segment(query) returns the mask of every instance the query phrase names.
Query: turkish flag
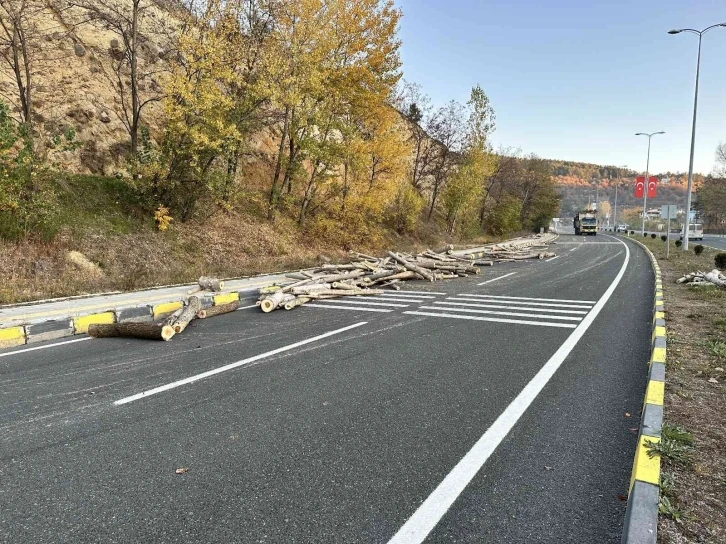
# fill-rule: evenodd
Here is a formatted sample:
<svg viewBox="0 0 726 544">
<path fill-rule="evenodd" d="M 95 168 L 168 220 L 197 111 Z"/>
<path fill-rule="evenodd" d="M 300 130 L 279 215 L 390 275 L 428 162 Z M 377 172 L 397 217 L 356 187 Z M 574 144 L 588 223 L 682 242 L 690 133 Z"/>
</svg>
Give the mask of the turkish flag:
<svg viewBox="0 0 726 544">
<path fill-rule="evenodd" d="M 650 198 L 655 198 L 657 193 L 657 185 L 658 181 L 657 177 L 649 177 L 647 189 L 647 197 Z"/>
<path fill-rule="evenodd" d="M 643 198 L 644 194 L 645 177 L 644 176 L 640 176 L 636 178 L 635 187 L 635 198 Z"/>
</svg>

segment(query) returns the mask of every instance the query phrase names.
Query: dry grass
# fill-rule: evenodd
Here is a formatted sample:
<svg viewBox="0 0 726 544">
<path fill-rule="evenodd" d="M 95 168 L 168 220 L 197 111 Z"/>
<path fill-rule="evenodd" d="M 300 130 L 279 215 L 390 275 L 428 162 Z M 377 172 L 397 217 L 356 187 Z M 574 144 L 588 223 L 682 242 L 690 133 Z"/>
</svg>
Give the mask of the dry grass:
<svg viewBox="0 0 726 544">
<path fill-rule="evenodd" d="M 246 214 L 220 213 L 202 223 L 175 224 L 166 232 L 142 229 L 111 233 L 106 229 L 88 230 L 68 229 L 62 232 L 52 244 L 26 242 L 17 244 L 0 241 L 0 304 L 110 291 L 124 291 L 162 285 L 192 282 L 203 274 L 227 278 L 302 268 L 319 263 L 322 255 L 334 260 L 344 260 L 347 255 L 346 247 L 312 239 L 292 221 L 283 217 L 272 223 Z M 367 252 L 379 252 L 385 247 L 405 251 L 416 251 L 457 240 L 446 239 L 432 228 L 420 239 L 389 234 L 377 248 L 363 239 L 354 249 Z M 65 258 L 68 251 L 78 251 L 100 267 L 102 275 L 93 274 L 74 265 Z M 491 242 L 490 238 L 479 238 L 472 243 Z"/>
<path fill-rule="evenodd" d="M 726 341 L 726 291 L 708 287 L 692 287 L 674 283 L 677 278 L 688 272 L 712 270 L 714 252 L 707 250 L 700 256 L 671 247 L 670 259 L 665 261 L 665 244 L 659 240 L 647 239 L 646 243 L 656 255 L 662 269 L 668 338 L 668 352 L 665 405 L 665 422 L 681 427 L 693 433 L 692 464 L 678 463 L 664 459 L 662 469 L 673 480 L 664 488 L 664 495 L 681 518 L 676 522 L 672 516 L 660 516 L 658 540 L 662 544 L 701 543 L 726 543 L 726 398 L 724 388 L 726 359 L 719 355 L 718 343 Z"/>
</svg>

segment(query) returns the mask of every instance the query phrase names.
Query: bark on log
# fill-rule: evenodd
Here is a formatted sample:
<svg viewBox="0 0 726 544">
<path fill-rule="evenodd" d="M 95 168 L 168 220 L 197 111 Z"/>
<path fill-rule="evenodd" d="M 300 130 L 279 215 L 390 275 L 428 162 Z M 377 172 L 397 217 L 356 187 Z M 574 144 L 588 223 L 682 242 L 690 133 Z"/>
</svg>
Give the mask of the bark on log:
<svg viewBox="0 0 726 544">
<path fill-rule="evenodd" d="M 284 308 L 286 310 L 291 310 L 308 302 L 312 299 L 308 297 L 301 296 L 285 303 Z"/>
<path fill-rule="evenodd" d="M 169 341 L 175 334 L 173 327 L 165 324 L 143 323 L 115 323 L 113 324 L 93 324 L 89 326 L 88 331 L 89 336 L 96 338 L 119 337 L 136 338 Z"/>
<path fill-rule="evenodd" d="M 225 282 L 213 277 L 209 277 L 203 276 L 199 278 L 198 283 L 199 287 L 203 290 L 208 290 L 217 292 L 222 290 Z"/>
<path fill-rule="evenodd" d="M 187 305 L 183 309 L 179 316 L 173 321 L 169 323 L 174 329 L 176 334 L 181 333 L 196 316 L 201 309 L 201 302 L 199 298 L 195 296 L 193 296 L 188 299 Z"/>
<path fill-rule="evenodd" d="M 206 309 L 202 309 L 197 312 L 196 317 L 200 319 L 203 319 L 223 314 L 232 312 L 238 309 L 240 304 L 239 301 L 234 301 L 229 303 L 211 307 Z"/>
<path fill-rule="evenodd" d="M 370 285 L 373 285 L 377 283 L 388 282 L 388 281 L 397 280 L 416 279 L 417 275 L 415 272 L 406 270 L 407 271 L 398 272 L 378 279 L 371 282 Z"/>
<path fill-rule="evenodd" d="M 280 290 L 264 298 L 260 301 L 260 307 L 263 312 L 268 313 L 274 310 L 289 301 L 295 299 L 294 295 L 284 293 Z"/>
<path fill-rule="evenodd" d="M 423 278 L 429 281 L 434 282 L 434 276 L 426 270 L 416 265 L 411 263 L 405 259 L 390 251 L 389 250 L 388 254 L 391 258 L 409 270 L 414 272 L 418 274 Z"/>
</svg>

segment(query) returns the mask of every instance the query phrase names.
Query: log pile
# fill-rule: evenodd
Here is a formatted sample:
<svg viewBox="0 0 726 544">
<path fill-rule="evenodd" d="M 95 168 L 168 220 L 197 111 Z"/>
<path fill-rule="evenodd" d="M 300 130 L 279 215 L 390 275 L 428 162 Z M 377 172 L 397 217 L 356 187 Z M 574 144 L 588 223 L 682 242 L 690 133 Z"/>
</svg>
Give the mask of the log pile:
<svg viewBox="0 0 726 544">
<path fill-rule="evenodd" d="M 722 288 L 726 288 L 726 275 L 722 274 L 718 269 L 714 269 L 710 272 L 706 273 L 699 271 L 688 274 L 676 280 L 676 283 L 687 283 L 700 286 L 711 285 L 715 285 Z"/>
<path fill-rule="evenodd" d="M 350 252 L 351 262 L 339 264 L 326 263 L 317 268 L 293 273 L 286 276 L 292 283 L 281 285 L 276 284 L 260 289 L 258 305 L 265 314 L 281 308 L 290 310 L 311 301 L 343 297 L 382 295 L 384 286 L 398 291 L 406 280 L 421 280 L 432 282 L 479 274 L 481 266 L 492 266 L 496 262 L 553 257 L 554 253 L 541 251 L 543 244 L 550 243 L 554 238 L 529 237 L 498 245 L 486 246 L 468 253 L 456 252 L 449 246 L 439 251 L 428 250 L 414 255 L 389 251 L 385 257 L 377 257 L 354 251 Z M 486 258 L 475 259 L 472 255 L 484 252 Z"/>
<path fill-rule="evenodd" d="M 240 306 L 238 301 L 202 309 L 201 300 L 195 296 L 191 296 L 184 306 L 167 317 L 162 321 L 155 323 L 133 323 L 93 324 L 89 326 L 88 331 L 89 336 L 96 338 L 121 337 L 159 340 L 168 341 L 174 336 L 183 332 L 192 320 L 198 318 L 202 319 L 234 311 Z"/>
</svg>

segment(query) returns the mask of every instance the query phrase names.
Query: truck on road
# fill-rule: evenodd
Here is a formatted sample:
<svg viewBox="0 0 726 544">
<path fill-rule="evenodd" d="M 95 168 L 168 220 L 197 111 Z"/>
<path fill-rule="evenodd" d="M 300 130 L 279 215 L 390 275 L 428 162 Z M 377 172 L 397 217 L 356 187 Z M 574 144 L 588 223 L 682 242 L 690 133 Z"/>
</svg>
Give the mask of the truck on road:
<svg viewBox="0 0 726 544">
<path fill-rule="evenodd" d="M 576 235 L 587 234 L 597 235 L 597 214 L 596 210 L 589 209 L 583 211 L 577 212 L 574 218 L 573 223 Z"/>
</svg>

